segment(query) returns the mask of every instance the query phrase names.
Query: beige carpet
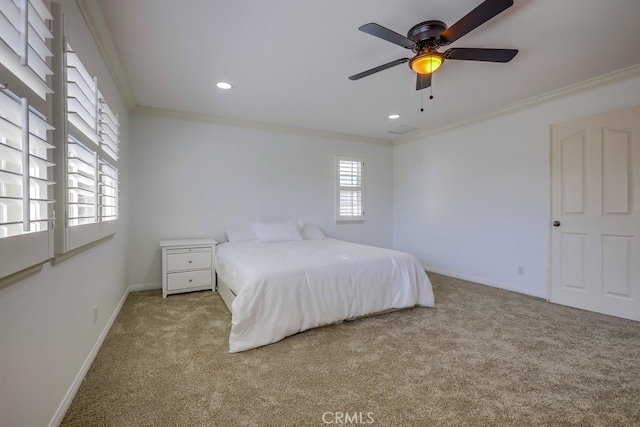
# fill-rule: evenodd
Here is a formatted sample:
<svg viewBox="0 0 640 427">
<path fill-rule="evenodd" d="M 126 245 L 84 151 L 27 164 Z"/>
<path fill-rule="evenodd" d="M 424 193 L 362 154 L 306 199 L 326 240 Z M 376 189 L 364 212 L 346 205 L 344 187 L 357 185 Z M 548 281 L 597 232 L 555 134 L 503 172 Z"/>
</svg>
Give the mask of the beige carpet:
<svg viewBox="0 0 640 427">
<path fill-rule="evenodd" d="M 278 343 L 242 353 L 229 355 L 227 343 L 231 317 L 218 294 L 209 292 L 175 295 L 163 300 L 160 291 L 131 293 L 62 423 L 66 426 L 321 426 L 347 420 L 350 425 L 394 426 L 555 426 L 562 425 L 625 426 L 640 425 L 640 323 L 610 317 L 550 304 L 542 300 L 430 273 L 436 297 L 436 309 L 416 308 L 316 329 L 290 337 Z"/>
</svg>

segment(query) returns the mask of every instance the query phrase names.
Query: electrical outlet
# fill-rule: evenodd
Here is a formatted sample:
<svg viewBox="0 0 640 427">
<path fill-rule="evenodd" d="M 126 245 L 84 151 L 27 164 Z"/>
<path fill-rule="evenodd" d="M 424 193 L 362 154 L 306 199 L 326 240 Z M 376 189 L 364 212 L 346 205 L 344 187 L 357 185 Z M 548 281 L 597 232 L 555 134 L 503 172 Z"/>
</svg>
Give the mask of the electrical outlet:
<svg viewBox="0 0 640 427">
<path fill-rule="evenodd" d="M 98 307 L 97 305 L 93 307 L 93 324 L 95 325 L 97 323 L 98 317 Z"/>
<path fill-rule="evenodd" d="M 518 266 L 518 275 L 524 276 L 525 274 L 525 270 L 524 266 Z"/>
</svg>

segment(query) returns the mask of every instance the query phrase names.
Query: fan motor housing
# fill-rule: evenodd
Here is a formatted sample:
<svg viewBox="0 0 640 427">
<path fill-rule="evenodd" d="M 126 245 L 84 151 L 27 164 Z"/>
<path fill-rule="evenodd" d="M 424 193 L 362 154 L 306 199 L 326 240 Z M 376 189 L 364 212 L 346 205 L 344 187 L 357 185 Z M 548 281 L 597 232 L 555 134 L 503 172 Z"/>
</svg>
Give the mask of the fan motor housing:
<svg viewBox="0 0 640 427">
<path fill-rule="evenodd" d="M 416 42 L 416 44 L 420 44 L 427 40 L 435 40 L 448 28 L 444 22 L 437 20 L 428 20 L 430 21 L 425 21 L 414 26 L 409 30 L 406 37 Z"/>
</svg>

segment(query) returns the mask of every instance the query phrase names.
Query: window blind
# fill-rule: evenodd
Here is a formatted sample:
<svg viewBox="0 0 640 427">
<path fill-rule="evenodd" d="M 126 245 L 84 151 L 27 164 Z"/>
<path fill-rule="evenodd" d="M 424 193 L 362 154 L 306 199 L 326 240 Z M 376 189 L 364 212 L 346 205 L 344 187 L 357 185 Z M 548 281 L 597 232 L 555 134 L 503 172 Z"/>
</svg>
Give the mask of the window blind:
<svg viewBox="0 0 640 427">
<path fill-rule="evenodd" d="M 360 158 L 338 156 L 337 162 L 338 180 L 337 220 L 341 221 L 350 220 L 364 220 L 363 198 L 364 192 L 363 178 L 364 160 Z"/>
<path fill-rule="evenodd" d="M 44 113 L 49 111 L 47 96 L 52 91 L 47 81 L 52 72 L 50 68 L 52 54 L 50 48 L 52 35 L 47 22 L 53 18 L 42 0 L 0 0 L 0 79 L 0 147 L 0 252 L 3 258 L 0 264 L 0 279 L 47 261 L 52 256 L 53 198 L 54 183 L 52 179 L 54 167 L 53 156 L 54 147 L 51 143 L 51 133 L 53 129 Z"/>
<path fill-rule="evenodd" d="M 101 93 L 99 93 L 100 107 L 100 118 L 99 122 L 101 147 L 103 155 L 101 159 L 100 172 L 100 215 L 101 221 L 112 221 L 118 219 L 119 203 L 119 182 L 117 165 L 119 149 L 119 125 L 118 116 L 114 114 Z"/>
<path fill-rule="evenodd" d="M 100 184 L 99 188 L 100 198 L 100 215 L 101 221 L 112 221 L 118 219 L 119 201 L 119 184 L 117 163 L 118 159 L 119 145 L 119 124 L 118 119 L 104 99 L 101 93 L 99 93 L 100 111 L 99 129 L 100 143 L 103 155 L 100 160 Z"/>
<path fill-rule="evenodd" d="M 97 185 L 98 169 L 98 162 L 96 153 L 70 135 L 67 144 L 67 173 L 68 181 L 67 185 L 68 193 L 67 199 L 68 219 L 68 226 L 74 226 L 93 223 L 97 222 L 97 217 L 98 189 Z"/>
<path fill-rule="evenodd" d="M 105 160 L 100 160 L 100 217 L 102 221 L 111 221 L 118 218 L 118 173 L 116 168 Z"/>
<path fill-rule="evenodd" d="M 47 76 L 53 74 L 48 60 L 52 55 L 49 45 L 49 40 L 53 37 L 47 22 L 53 19 L 48 8 L 42 0 L 0 0 L 0 63 L 21 80 L 42 99 L 46 99 L 46 94 L 53 92 L 47 83 Z"/>
<path fill-rule="evenodd" d="M 49 187 L 55 183 L 51 180 L 53 164 L 49 150 L 55 148 L 47 141 L 47 132 L 52 129 L 43 116 L 29 107 L 27 99 L 18 97 L 5 88 L 0 93 L 0 238 L 14 236 L 31 232 L 48 230 L 48 222 L 52 220 L 49 216 L 49 204 L 54 202 L 49 196 L 51 192 Z"/>
<path fill-rule="evenodd" d="M 72 125 L 69 130 L 76 138 L 84 140 L 85 144 L 99 144 L 98 113 L 98 99 L 97 78 L 91 76 L 75 53 L 67 43 L 66 59 L 67 69 L 67 80 L 66 84 L 67 98 L 67 114 L 68 122 Z"/>
<path fill-rule="evenodd" d="M 112 111 L 100 92 L 98 92 L 100 109 L 99 126 L 100 145 L 102 149 L 112 160 L 116 161 L 118 160 L 119 128 L 118 117 Z"/>
<path fill-rule="evenodd" d="M 67 224 L 70 227 L 114 220 L 118 218 L 118 171 L 117 167 L 118 155 L 119 131 L 118 118 L 113 112 L 98 89 L 97 79 L 91 76 L 69 44 L 66 49 L 67 79 L 66 83 L 67 95 L 67 118 L 69 125 L 67 163 L 68 167 Z"/>
</svg>

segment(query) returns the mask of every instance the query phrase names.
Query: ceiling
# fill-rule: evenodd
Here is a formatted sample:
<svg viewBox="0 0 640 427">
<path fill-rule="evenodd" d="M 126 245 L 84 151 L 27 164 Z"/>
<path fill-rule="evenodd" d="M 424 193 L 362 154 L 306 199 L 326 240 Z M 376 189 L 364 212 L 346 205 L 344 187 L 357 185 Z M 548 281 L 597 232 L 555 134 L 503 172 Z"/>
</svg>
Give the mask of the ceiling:
<svg viewBox="0 0 640 427">
<path fill-rule="evenodd" d="M 520 53 L 508 64 L 448 60 L 433 76 L 433 91 L 415 91 L 415 75 L 405 63 L 354 82 L 347 77 L 393 60 L 412 56 L 410 51 L 357 30 L 364 23 L 374 22 L 404 35 L 414 24 L 436 18 L 450 26 L 480 4 L 482 0 L 181 0 L 98 0 L 98 13 L 108 29 L 102 39 L 112 39 L 123 71 L 136 107 L 148 107 L 228 120 L 287 127 L 389 141 L 400 137 L 387 131 L 400 125 L 418 128 L 416 135 L 453 124 L 546 93 L 640 63 L 640 0 L 515 0 L 513 6 L 447 47 L 518 48 Z M 231 83 L 234 87 L 226 92 L 214 87 L 219 80 Z M 389 114 L 400 114 L 399 120 L 388 119 Z"/>
</svg>

